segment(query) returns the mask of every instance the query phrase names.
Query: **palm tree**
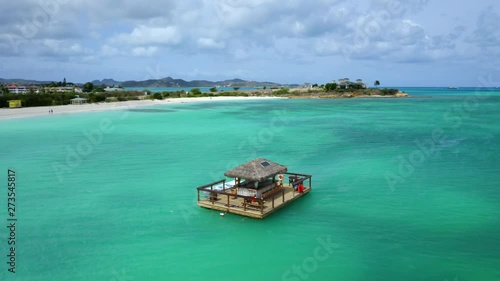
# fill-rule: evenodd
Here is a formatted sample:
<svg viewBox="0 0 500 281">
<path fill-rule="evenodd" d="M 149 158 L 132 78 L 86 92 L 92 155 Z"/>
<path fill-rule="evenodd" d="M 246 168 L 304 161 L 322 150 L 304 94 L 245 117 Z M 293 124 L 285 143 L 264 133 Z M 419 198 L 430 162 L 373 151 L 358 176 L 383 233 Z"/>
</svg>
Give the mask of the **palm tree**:
<svg viewBox="0 0 500 281">
<path fill-rule="evenodd" d="M 377 87 L 380 85 L 379 79 L 378 81 L 377 79 L 374 83 L 374 86 Z"/>
</svg>

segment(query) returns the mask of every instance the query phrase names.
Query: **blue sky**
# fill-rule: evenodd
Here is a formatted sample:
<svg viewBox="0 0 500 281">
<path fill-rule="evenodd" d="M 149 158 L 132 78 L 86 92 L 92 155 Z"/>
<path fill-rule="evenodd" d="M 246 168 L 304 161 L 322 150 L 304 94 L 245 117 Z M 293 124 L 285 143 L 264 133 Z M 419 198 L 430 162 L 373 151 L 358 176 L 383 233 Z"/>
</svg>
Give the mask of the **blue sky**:
<svg viewBox="0 0 500 281">
<path fill-rule="evenodd" d="M 199 79 L 220 80 L 236 78 L 285 83 L 323 83 L 340 78 L 362 79 L 371 84 L 376 79 L 384 86 L 500 86 L 500 4 L 494 0 L 461 1 L 441 0 L 363 0 L 355 1 L 333 0 L 300 1 L 250 0 L 188 0 L 178 1 L 92 0 L 82 1 L 60 0 L 20 0 L 3 3 L 0 21 L 0 78 L 18 78 L 61 81 L 65 77 L 68 81 L 81 82 L 109 78 L 121 81 L 128 80 L 158 79 L 169 76 L 189 80 Z"/>
</svg>

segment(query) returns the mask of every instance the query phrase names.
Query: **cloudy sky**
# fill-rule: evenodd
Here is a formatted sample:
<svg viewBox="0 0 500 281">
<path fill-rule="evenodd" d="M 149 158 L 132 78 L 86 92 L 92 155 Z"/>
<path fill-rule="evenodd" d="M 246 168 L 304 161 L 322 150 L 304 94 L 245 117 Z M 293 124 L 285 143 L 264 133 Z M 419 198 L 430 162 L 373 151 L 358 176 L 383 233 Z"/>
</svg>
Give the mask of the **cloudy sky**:
<svg viewBox="0 0 500 281">
<path fill-rule="evenodd" d="M 17 78 L 60 81 L 64 78 L 73 82 L 84 82 L 96 79 L 113 78 L 120 81 L 129 80 L 158 79 L 169 76 L 189 80 L 198 79 L 219 80 L 236 78 L 287 83 L 317 82 L 323 83 L 340 78 L 362 79 L 370 83 L 377 79 L 384 86 L 480 86 L 481 77 L 489 77 L 487 81 L 500 81 L 500 5 L 497 0 L 363 0 L 355 1 L 333 0 L 197 0 L 148 0 L 144 1 L 128 0 L 19 0 L 3 2 L 0 20 L 0 78 Z"/>
</svg>

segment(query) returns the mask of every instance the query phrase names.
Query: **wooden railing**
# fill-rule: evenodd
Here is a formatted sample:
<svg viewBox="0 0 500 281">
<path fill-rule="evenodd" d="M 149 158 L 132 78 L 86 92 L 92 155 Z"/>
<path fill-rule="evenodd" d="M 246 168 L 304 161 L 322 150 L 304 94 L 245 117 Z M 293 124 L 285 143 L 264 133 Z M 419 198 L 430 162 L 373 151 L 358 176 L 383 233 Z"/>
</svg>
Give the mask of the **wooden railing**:
<svg viewBox="0 0 500 281">
<path fill-rule="evenodd" d="M 200 201 L 200 193 L 201 191 L 209 193 L 208 200 L 214 205 L 216 201 L 224 199 L 219 197 L 220 195 L 228 197 L 225 206 L 226 204 L 228 211 L 231 206 L 230 198 L 243 198 L 243 210 L 246 211 L 248 207 L 258 209 L 263 215 L 264 209 L 264 205 L 265 201 L 272 197 L 271 209 L 275 209 L 275 203 L 276 195 L 281 194 L 283 204 L 285 200 L 285 188 L 279 186 L 262 194 L 262 198 L 257 198 L 250 196 L 239 195 L 235 193 L 228 193 L 225 185 L 226 179 L 221 180 L 204 185 L 197 188 L 198 194 L 198 201 Z M 303 181 L 308 181 L 308 187 L 312 189 L 311 180 L 312 176 L 310 175 L 294 173 L 283 173 L 297 178 L 293 182 L 289 182 L 293 185 L 299 184 L 305 182 Z M 222 183 L 223 185 L 222 190 L 214 190 L 213 187 Z"/>
<path fill-rule="evenodd" d="M 311 190 L 312 188 L 312 183 L 311 181 L 312 175 L 301 174 L 297 173 L 292 173 L 288 172 L 283 174 L 289 175 L 293 176 L 291 177 L 289 177 L 289 184 L 295 185 L 298 184 L 303 183 L 306 181 L 308 181 L 308 186 Z M 293 177 L 295 177 L 296 179 L 292 181 Z"/>
</svg>

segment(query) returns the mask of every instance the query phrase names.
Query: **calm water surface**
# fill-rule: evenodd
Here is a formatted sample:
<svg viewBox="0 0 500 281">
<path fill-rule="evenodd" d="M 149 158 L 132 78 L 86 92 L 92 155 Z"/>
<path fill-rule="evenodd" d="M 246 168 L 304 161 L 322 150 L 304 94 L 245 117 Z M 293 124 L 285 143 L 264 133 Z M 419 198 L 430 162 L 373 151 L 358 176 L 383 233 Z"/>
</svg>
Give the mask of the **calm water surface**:
<svg viewBox="0 0 500 281">
<path fill-rule="evenodd" d="M 500 280 L 500 94 L 489 90 L 407 89 L 411 99 L 279 100 L 215 102 L 158 106 L 137 110 L 76 114 L 0 121 L 1 209 L 3 224 L 7 226 L 7 168 L 16 171 L 16 274 L 8 272 L 8 230 L 5 226 L 0 229 L 0 280 L 98 280 L 113 281 L 136 280 L 339 280 Z M 290 171 L 313 174 L 313 193 L 262 221 L 231 215 L 220 217 L 219 213 L 197 207 L 195 187 L 222 178 L 224 171 L 256 157 L 264 157 L 288 166 Z"/>
</svg>

